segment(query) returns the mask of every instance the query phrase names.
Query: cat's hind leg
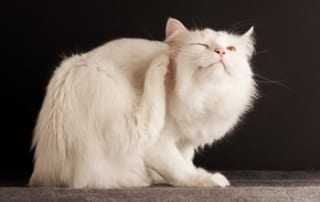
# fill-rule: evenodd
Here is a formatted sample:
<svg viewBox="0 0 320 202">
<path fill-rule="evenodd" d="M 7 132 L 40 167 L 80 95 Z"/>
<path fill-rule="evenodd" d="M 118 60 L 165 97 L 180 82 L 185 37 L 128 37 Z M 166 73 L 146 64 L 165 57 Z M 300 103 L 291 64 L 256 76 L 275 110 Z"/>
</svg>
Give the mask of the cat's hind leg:
<svg viewBox="0 0 320 202">
<path fill-rule="evenodd" d="M 146 72 L 145 77 L 144 83 L 143 92 L 140 102 L 137 106 L 136 111 L 134 115 L 134 120 L 136 120 L 136 124 L 135 126 L 138 130 L 139 136 L 144 135 L 141 138 L 142 144 L 152 145 L 156 140 L 164 125 L 165 117 L 166 106 L 165 85 L 165 77 L 167 72 L 167 68 L 169 63 L 169 56 L 164 54 L 159 56 L 152 60 L 149 67 Z"/>
<path fill-rule="evenodd" d="M 89 113 L 92 118 L 99 127 L 92 125 L 99 137 L 102 136 L 105 143 L 106 153 L 116 155 L 131 153 L 141 154 L 146 148 L 155 142 L 164 124 L 166 103 L 165 92 L 165 80 L 169 58 L 167 55 L 163 54 L 153 59 L 144 73 L 141 74 L 139 79 L 143 85 L 138 91 L 131 82 L 132 76 L 119 71 L 119 67 L 111 63 L 98 65 L 97 71 L 94 72 L 89 70 L 81 75 L 85 78 L 79 79 L 79 85 L 83 85 L 84 81 L 91 79 L 90 84 L 94 84 L 87 92 L 85 87 L 81 92 L 81 94 L 89 105 L 90 109 Z"/>
</svg>

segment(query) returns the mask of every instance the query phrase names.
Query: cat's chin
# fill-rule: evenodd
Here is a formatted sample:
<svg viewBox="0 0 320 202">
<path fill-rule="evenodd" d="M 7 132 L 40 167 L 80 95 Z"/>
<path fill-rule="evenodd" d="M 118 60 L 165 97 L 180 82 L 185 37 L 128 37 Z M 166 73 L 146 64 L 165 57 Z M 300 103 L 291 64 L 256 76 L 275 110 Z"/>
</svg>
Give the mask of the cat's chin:
<svg viewBox="0 0 320 202">
<path fill-rule="evenodd" d="M 201 65 L 198 67 L 202 68 L 217 68 L 221 67 L 225 68 L 225 64 L 224 66 L 223 62 L 214 62 L 216 63 L 211 63 L 207 65 L 203 65 L 205 66 Z"/>
<path fill-rule="evenodd" d="M 216 68 L 221 68 L 219 67 L 225 68 L 225 66 L 223 62 L 219 62 L 212 65 L 212 67 Z"/>
<path fill-rule="evenodd" d="M 227 67 L 223 61 L 219 62 L 215 64 L 212 65 L 212 68 L 221 68 L 226 72 L 224 73 L 230 74 L 230 73 Z"/>
</svg>

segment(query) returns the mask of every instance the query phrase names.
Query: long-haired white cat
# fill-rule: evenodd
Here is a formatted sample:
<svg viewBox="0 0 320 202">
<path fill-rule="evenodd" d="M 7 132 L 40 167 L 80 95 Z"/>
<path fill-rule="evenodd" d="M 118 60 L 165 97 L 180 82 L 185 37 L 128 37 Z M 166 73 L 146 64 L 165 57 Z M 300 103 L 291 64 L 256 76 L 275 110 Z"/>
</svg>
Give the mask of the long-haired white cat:
<svg viewBox="0 0 320 202">
<path fill-rule="evenodd" d="M 157 183 L 166 183 L 175 186 L 229 186 L 228 180 L 221 173 L 210 173 L 200 168 L 195 167 L 192 161 L 195 149 L 221 138 L 236 125 L 240 118 L 250 107 L 256 93 L 254 80 L 249 61 L 254 50 L 254 41 L 252 35 L 252 28 L 242 35 L 238 35 L 209 29 L 189 31 L 178 20 L 170 18 L 167 23 L 165 42 L 136 39 L 121 39 L 112 41 L 87 53 L 73 56 L 64 60 L 56 70 L 48 86 L 47 91 L 34 132 L 33 147 L 35 147 L 35 160 L 34 171 L 30 180 L 30 186 L 65 186 L 75 188 L 113 188 L 147 186 Z"/>
</svg>

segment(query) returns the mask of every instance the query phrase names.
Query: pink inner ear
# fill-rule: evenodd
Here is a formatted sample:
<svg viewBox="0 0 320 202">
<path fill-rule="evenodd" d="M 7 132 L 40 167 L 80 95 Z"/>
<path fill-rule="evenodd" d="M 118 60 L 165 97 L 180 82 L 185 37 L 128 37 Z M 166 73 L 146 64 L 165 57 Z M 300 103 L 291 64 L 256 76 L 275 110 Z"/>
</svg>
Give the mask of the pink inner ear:
<svg viewBox="0 0 320 202">
<path fill-rule="evenodd" d="M 166 25 L 166 41 L 168 41 L 168 40 L 175 32 L 180 31 L 187 31 L 187 30 L 183 24 L 178 20 L 173 18 L 169 18 Z"/>
</svg>

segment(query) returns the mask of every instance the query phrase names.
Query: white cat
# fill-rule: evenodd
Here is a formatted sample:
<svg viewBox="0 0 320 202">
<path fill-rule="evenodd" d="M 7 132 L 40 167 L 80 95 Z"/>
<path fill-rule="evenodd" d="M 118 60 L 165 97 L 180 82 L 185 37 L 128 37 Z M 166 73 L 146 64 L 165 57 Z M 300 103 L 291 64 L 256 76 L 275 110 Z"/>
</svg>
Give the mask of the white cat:
<svg viewBox="0 0 320 202">
<path fill-rule="evenodd" d="M 87 53 L 73 56 L 64 60 L 56 70 L 47 88 L 46 96 L 38 118 L 34 133 L 35 161 L 34 171 L 30 180 L 30 186 L 65 186 L 75 188 L 113 188 L 147 186 L 157 183 L 166 183 L 176 186 L 228 186 L 229 182 L 222 174 L 209 172 L 195 167 L 192 161 L 195 149 L 221 138 L 233 128 L 243 114 L 251 105 L 256 93 L 255 84 L 249 62 L 254 50 L 254 41 L 252 37 L 253 27 L 242 36 L 209 29 L 189 31 L 178 20 L 170 18 L 167 23 L 165 42 L 136 39 L 121 39 L 112 41 Z"/>
</svg>

